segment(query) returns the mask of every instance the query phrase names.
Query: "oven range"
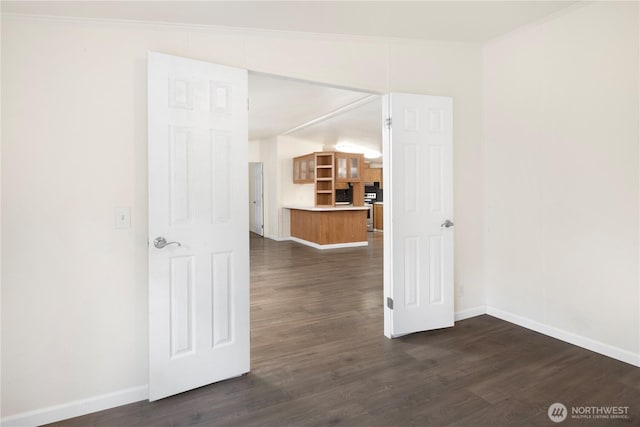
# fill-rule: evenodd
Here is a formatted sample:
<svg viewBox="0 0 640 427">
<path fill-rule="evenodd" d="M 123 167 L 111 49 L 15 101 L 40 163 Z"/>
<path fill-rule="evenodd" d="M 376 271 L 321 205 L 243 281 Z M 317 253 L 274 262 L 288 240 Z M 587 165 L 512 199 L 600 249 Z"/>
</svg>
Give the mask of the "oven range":
<svg viewBox="0 0 640 427">
<path fill-rule="evenodd" d="M 377 192 L 365 192 L 364 197 L 364 201 L 365 207 L 368 207 L 367 214 L 367 231 L 373 231 L 373 205 L 376 201 L 377 197 Z"/>
</svg>

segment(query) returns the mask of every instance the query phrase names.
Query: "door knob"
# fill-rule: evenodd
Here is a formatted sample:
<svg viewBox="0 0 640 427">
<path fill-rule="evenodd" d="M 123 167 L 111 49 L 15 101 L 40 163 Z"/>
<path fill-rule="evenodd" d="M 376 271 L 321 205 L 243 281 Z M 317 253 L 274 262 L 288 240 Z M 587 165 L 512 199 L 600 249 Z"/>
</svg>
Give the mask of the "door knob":
<svg viewBox="0 0 640 427">
<path fill-rule="evenodd" d="M 173 244 L 177 244 L 179 247 L 182 244 L 176 241 L 174 242 L 167 242 L 165 238 L 161 236 L 160 237 L 155 238 L 153 243 L 155 248 L 161 249 L 167 246 Z"/>
<path fill-rule="evenodd" d="M 455 225 L 454 224 L 451 220 L 447 219 L 441 225 L 441 227 L 448 228 L 449 228 Z"/>
</svg>

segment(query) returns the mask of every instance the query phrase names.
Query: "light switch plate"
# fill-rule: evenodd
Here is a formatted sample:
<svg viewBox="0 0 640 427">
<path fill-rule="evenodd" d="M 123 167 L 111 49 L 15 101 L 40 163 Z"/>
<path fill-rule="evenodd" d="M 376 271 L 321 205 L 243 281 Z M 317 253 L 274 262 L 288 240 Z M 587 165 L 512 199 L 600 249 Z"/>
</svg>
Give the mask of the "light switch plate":
<svg viewBox="0 0 640 427">
<path fill-rule="evenodd" d="M 127 207 L 116 207 L 114 212 L 115 228 L 120 229 L 130 228 L 131 224 L 131 208 Z"/>
</svg>

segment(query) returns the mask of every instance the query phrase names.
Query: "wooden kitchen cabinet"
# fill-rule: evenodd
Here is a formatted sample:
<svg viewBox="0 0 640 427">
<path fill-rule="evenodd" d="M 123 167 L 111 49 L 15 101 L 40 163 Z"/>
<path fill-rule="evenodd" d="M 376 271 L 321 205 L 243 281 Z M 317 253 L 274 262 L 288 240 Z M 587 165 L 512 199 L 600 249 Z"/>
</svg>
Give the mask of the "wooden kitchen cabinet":
<svg viewBox="0 0 640 427">
<path fill-rule="evenodd" d="M 315 183 L 315 207 L 335 207 L 335 192 L 336 188 L 347 189 L 351 184 L 353 193 L 353 206 L 364 206 L 364 190 L 362 182 L 362 170 L 364 163 L 363 154 L 334 152 L 318 152 L 293 158 L 293 183 L 298 184 Z"/>
<path fill-rule="evenodd" d="M 375 203 L 373 207 L 373 225 L 374 229 L 379 230 L 383 230 L 383 204 L 379 203 Z"/>
<path fill-rule="evenodd" d="M 366 208 L 336 209 L 332 207 L 324 208 L 319 207 L 313 208 L 301 208 L 291 207 L 290 212 L 290 226 L 291 236 L 302 241 L 299 242 L 316 248 L 319 246 L 348 244 L 358 246 L 367 246 L 367 228 L 366 224 L 367 218 Z"/>
<path fill-rule="evenodd" d="M 334 161 L 335 157 L 333 152 L 319 152 L 313 154 L 315 161 L 315 206 L 322 206 L 331 207 L 335 206 L 335 192 Z"/>
<path fill-rule="evenodd" d="M 347 182 L 353 183 L 361 182 L 362 176 L 363 154 L 335 152 L 335 178 L 336 182 L 348 183 Z"/>
<path fill-rule="evenodd" d="M 315 183 L 315 158 L 314 154 L 310 154 L 303 156 L 297 157 L 293 159 L 293 183 L 300 184 L 311 183 Z"/>
<path fill-rule="evenodd" d="M 382 168 L 371 168 L 367 165 L 363 170 L 363 182 L 368 183 L 380 182 L 380 188 L 383 188 Z"/>
</svg>

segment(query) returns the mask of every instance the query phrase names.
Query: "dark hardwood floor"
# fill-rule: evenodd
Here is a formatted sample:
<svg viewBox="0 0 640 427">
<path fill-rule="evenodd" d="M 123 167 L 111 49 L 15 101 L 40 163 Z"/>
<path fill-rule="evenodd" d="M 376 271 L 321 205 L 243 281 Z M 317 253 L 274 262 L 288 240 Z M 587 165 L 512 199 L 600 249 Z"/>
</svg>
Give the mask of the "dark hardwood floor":
<svg viewBox="0 0 640 427">
<path fill-rule="evenodd" d="M 640 425 L 640 369 L 488 316 L 481 316 L 456 323 L 454 328 L 411 335 L 391 341 L 383 336 L 382 295 L 382 234 L 369 233 L 370 243 L 368 247 L 320 251 L 291 242 L 277 242 L 253 236 L 251 240 L 251 305 L 252 371 L 245 376 L 205 387 L 152 403 L 140 402 L 58 423 L 62 426 L 455 426 L 554 426 L 546 414 L 550 404 L 560 402 L 568 407 L 602 405 L 629 406 L 629 420 L 567 420 L 559 425 L 601 426 Z"/>
</svg>

